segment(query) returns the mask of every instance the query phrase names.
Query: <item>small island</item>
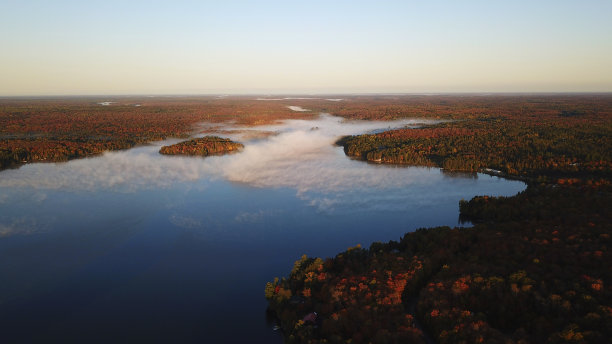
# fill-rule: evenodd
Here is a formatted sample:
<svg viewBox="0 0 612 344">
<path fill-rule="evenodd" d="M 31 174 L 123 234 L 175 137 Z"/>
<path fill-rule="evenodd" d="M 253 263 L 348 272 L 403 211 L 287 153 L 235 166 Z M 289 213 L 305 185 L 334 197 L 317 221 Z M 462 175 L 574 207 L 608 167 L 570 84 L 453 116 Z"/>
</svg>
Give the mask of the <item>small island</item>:
<svg viewBox="0 0 612 344">
<path fill-rule="evenodd" d="M 229 139 L 215 136 L 205 136 L 207 137 L 197 138 L 172 145 L 162 147 L 159 152 L 165 155 L 181 155 L 198 156 L 221 155 L 237 151 L 245 147 L 240 143 L 234 142 Z"/>
</svg>

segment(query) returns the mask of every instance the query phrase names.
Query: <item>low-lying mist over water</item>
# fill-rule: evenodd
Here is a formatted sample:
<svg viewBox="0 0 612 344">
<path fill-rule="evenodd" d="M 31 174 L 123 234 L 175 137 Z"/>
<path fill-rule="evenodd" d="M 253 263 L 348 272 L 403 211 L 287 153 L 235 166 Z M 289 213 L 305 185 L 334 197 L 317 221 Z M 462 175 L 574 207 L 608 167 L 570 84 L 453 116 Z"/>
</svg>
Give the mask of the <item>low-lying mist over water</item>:
<svg viewBox="0 0 612 344">
<path fill-rule="evenodd" d="M 300 255 L 328 257 L 358 243 L 368 247 L 372 242 L 394 240 L 415 228 L 458 224 L 458 201 L 478 195 L 513 195 L 525 188 L 524 183 L 480 174 L 467 175 L 442 173 L 439 169 L 373 164 L 348 158 L 335 143 L 340 136 L 435 123 L 431 120 L 404 120 L 389 122 L 349 121 L 324 114 L 316 120 L 289 120 L 278 124 L 258 127 L 203 125 L 204 132 L 237 140 L 246 146 L 240 152 L 224 156 L 196 157 L 166 156 L 158 153 L 161 146 L 181 141 L 173 139 L 65 163 L 38 163 L 0 172 L 0 274 L 4 279 L 0 286 L 0 321 L 6 326 L 5 337 L 29 341 L 60 337 L 76 341 L 89 333 L 99 333 L 100 322 L 106 327 L 99 340 L 116 338 L 119 333 L 146 341 L 176 341 L 181 332 L 186 342 L 281 342 L 281 338 L 265 319 L 266 302 L 263 296 L 264 283 L 283 274 Z M 33 333 L 27 331 L 32 325 L 43 330 Z"/>
<path fill-rule="evenodd" d="M 125 151 L 108 152 L 101 156 L 62 163 L 47 164 L 43 163 L 26 165 L 19 169 L 4 171 L 0 180 L 0 187 L 30 187 L 36 189 L 52 189 L 91 190 L 115 188 L 119 191 L 131 191 L 144 188 L 167 187 L 176 182 L 197 180 L 203 178 L 221 178 L 258 187 L 288 187 L 303 191 L 312 189 L 335 190 L 363 186 L 408 185 L 416 180 L 398 180 L 402 171 L 386 168 L 379 169 L 363 168 L 362 162 L 356 162 L 344 157 L 341 148 L 334 146 L 334 142 L 341 136 L 359 134 L 383 128 L 394 128 L 434 123 L 430 120 L 405 120 L 386 122 L 362 121 L 345 121 L 341 118 L 323 115 L 317 120 L 290 120 L 277 125 L 257 127 L 215 127 L 233 133 L 224 135 L 244 143 L 246 147 L 242 152 L 227 156 L 196 157 L 164 156 L 158 154 L 160 146 L 177 142 L 173 139 Z M 274 132 L 266 139 L 251 139 L 253 132 Z"/>
<path fill-rule="evenodd" d="M 433 120 L 411 119 L 385 122 L 367 121 L 346 121 L 341 118 L 323 114 L 318 120 L 288 120 L 280 124 L 257 127 L 213 127 L 226 132 L 225 136 L 244 143 L 244 151 L 226 156 L 196 157 L 164 156 L 157 153 L 161 145 L 179 142 L 173 139 L 124 151 L 108 152 L 101 156 L 62 163 L 42 163 L 26 165 L 19 169 L 4 171 L 0 180 L 0 187 L 15 188 L 30 188 L 37 198 L 46 198 L 46 190 L 61 190 L 83 191 L 112 190 L 118 192 L 134 192 L 145 189 L 168 188 L 177 183 L 202 180 L 225 180 L 259 188 L 288 188 L 296 191 L 296 196 L 322 211 L 332 211 L 337 208 L 409 209 L 416 202 L 421 205 L 437 202 L 435 195 L 422 196 L 422 192 L 403 192 L 404 188 L 410 187 L 425 190 L 445 178 L 437 169 L 398 166 L 376 165 L 350 159 L 344 155 L 342 148 L 334 145 L 335 141 L 342 136 L 359 134 L 393 128 L 412 127 L 437 122 Z M 269 137 L 253 139 L 257 132 L 273 132 Z M 444 197 L 462 193 L 452 188 L 444 192 Z M 473 180 L 468 179 L 454 183 L 474 184 Z"/>
</svg>

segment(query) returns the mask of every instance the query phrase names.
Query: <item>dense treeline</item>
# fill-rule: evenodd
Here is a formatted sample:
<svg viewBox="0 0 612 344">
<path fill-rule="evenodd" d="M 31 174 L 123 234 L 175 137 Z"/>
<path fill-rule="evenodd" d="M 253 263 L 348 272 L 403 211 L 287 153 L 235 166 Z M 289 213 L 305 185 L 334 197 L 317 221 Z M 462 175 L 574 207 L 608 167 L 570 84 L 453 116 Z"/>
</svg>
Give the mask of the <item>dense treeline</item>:
<svg viewBox="0 0 612 344">
<path fill-rule="evenodd" d="M 612 272 L 609 268 L 612 227 L 612 189 L 602 186 L 597 188 L 568 186 L 561 187 L 533 186 L 514 198 L 479 198 L 461 205 L 462 211 L 481 223 L 471 228 L 434 228 L 408 233 L 398 242 L 374 243 L 368 249 L 354 248 L 327 260 L 303 258 L 297 262 L 289 278 L 269 283 L 265 290 L 271 308 L 278 316 L 288 342 L 338 343 L 350 340 L 354 343 L 388 343 L 423 342 L 426 335 L 438 343 L 536 343 L 579 342 L 606 343 L 612 336 Z M 318 312 L 317 323 L 305 322 L 304 317 L 311 312 Z"/>
<path fill-rule="evenodd" d="M 68 140 L 45 138 L 34 138 L 32 139 L 0 140 L 0 169 L 10 167 L 17 166 L 21 163 L 25 162 L 40 161 L 53 161 L 51 162 L 66 161 L 72 159 L 101 153 L 105 151 L 113 150 L 126 149 L 134 146 L 137 141 L 128 139 L 104 140 Z"/>
<path fill-rule="evenodd" d="M 387 120 L 410 117 L 418 117 L 462 120 L 485 119 L 489 120 L 504 119 L 513 119 L 517 121 L 533 123 L 556 123 L 560 119 L 571 120 L 577 122 L 608 121 L 612 108 L 612 96 L 608 94 L 585 94 L 581 95 L 448 95 L 425 96 L 411 95 L 349 96 L 338 102 L 333 102 L 318 100 L 306 100 L 294 101 L 295 104 L 317 111 L 325 112 L 351 119 L 376 120 Z"/>
<path fill-rule="evenodd" d="M 163 146 L 159 152 L 166 155 L 194 155 L 201 156 L 216 155 L 228 153 L 244 148 L 242 144 L 230 140 L 230 139 L 213 136 L 205 136 L 207 137 L 197 138 L 168 146 Z"/>
<path fill-rule="evenodd" d="M 437 117 L 452 120 L 428 128 L 416 129 L 402 129 L 376 134 L 347 137 L 339 141 L 348 155 L 376 162 L 440 167 L 455 171 L 482 171 L 513 176 L 527 177 L 541 181 L 555 182 L 558 178 L 571 179 L 575 178 L 597 180 L 603 177 L 612 166 L 612 97 L 608 95 L 588 96 L 435 97 L 429 100 L 419 97 L 406 98 L 402 104 L 398 99 L 378 98 L 372 101 L 372 106 L 366 111 L 366 105 L 349 100 L 337 113 L 353 118 L 362 118 L 353 113 L 362 107 L 365 118 L 373 119 L 418 115 L 414 111 L 420 111 L 420 117 L 433 111 Z M 391 105 L 384 105 L 385 100 L 391 101 Z"/>
<path fill-rule="evenodd" d="M 560 178 L 574 178 L 601 179 L 612 167 L 612 121 L 600 123 L 595 122 L 591 124 L 565 122 L 554 125 L 543 125 L 527 124 L 510 120 L 498 121 L 460 121 L 440 124 L 432 128 L 418 129 L 403 129 L 372 135 L 363 135 L 345 138 L 340 141 L 347 155 L 361 158 L 376 162 L 431 166 L 436 166 L 455 171 L 479 171 L 485 169 L 499 171 L 505 175 L 530 177 L 542 181 L 554 181 Z"/>
</svg>

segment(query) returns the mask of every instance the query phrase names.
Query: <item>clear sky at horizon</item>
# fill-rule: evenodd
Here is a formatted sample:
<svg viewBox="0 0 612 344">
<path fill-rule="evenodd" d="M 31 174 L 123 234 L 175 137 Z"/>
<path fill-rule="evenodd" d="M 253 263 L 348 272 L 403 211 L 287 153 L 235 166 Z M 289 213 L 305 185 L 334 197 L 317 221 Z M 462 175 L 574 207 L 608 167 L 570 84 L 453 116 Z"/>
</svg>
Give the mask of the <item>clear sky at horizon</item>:
<svg viewBox="0 0 612 344">
<path fill-rule="evenodd" d="M 612 1 L 334 1 L 67 1 L 0 0 L 0 96 L 31 95 L 254 93 L 443 92 L 612 92 Z"/>
</svg>

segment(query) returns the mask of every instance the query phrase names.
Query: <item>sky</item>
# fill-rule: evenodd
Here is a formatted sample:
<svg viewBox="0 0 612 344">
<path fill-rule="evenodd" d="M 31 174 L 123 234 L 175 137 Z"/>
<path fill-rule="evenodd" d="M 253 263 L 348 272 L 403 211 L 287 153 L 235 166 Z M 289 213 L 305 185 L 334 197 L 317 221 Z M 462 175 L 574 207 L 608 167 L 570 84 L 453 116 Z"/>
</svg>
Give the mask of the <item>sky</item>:
<svg viewBox="0 0 612 344">
<path fill-rule="evenodd" d="M 470 1 L 316 1 L 154 1 L 66 1 L 0 0 L 0 96 L 58 95 L 232 94 L 401 93 L 492 92 L 612 92 L 612 0 Z"/>
</svg>

